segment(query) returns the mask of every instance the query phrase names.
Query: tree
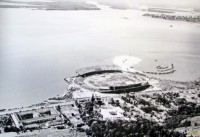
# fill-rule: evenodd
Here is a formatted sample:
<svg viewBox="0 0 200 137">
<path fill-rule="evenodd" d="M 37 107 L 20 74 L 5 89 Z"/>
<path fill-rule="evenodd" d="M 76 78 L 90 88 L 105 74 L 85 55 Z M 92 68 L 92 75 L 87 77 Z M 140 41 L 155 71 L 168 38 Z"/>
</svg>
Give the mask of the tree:
<svg viewBox="0 0 200 137">
<path fill-rule="evenodd" d="M 92 96 L 91 101 L 94 102 L 95 101 L 94 94 L 92 94 Z"/>
</svg>

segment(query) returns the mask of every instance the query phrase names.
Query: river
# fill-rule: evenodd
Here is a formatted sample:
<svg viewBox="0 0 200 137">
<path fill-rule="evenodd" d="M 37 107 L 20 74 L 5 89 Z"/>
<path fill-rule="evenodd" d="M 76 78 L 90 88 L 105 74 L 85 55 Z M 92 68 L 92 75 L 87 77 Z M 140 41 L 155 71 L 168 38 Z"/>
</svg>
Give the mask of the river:
<svg viewBox="0 0 200 137">
<path fill-rule="evenodd" d="M 69 77 L 75 75 L 75 70 L 84 67 L 95 65 L 112 64 L 115 57 L 125 55 L 130 55 L 141 59 L 140 63 L 134 66 L 138 70 L 146 71 L 150 69 L 153 70 L 156 63 L 165 64 L 174 64 L 176 71 L 174 74 L 162 76 L 162 78 L 185 81 L 197 79 L 200 75 L 200 24 L 191 23 L 176 21 L 171 21 L 151 18 L 142 16 L 143 12 L 135 10 L 128 10 L 112 9 L 103 5 L 102 10 L 77 10 L 61 11 L 35 10 L 19 8 L 20 9 L 10 8 L 1 8 L 0 37 L 0 108 L 10 108 L 30 105 L 63 93 L 67 85 L 64 80 L 65 77 Z"/>
</svg>

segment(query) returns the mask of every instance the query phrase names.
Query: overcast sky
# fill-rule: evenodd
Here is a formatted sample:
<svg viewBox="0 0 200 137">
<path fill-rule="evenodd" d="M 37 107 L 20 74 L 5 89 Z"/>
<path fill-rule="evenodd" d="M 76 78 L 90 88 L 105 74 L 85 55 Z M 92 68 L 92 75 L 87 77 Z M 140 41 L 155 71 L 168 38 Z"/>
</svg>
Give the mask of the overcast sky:
<svg viewBox="0 0 200 137">
<path fill-rule="evenodd" d="M 136 0 L 139 4 L 150 5 L 155 6 L 153 5 L 158 6 L 170 6 L 184 8 L 184 7 L 187 8 L 200 8 L 200 0 Z"/>
<path fill-rule="evenodd" d="M 117 7 L 121 7 L 120 6 L 123 8 L 127 7 L 128 8 L 138 8 L 142 6 L 148 6 L 159 7 L 157 6 L 162 7 L 169 7 L 186 8 L 196 8 L 200 9 L 200 0 L 95 0 L 102 4 L 105 4 Z"/>
</svg>

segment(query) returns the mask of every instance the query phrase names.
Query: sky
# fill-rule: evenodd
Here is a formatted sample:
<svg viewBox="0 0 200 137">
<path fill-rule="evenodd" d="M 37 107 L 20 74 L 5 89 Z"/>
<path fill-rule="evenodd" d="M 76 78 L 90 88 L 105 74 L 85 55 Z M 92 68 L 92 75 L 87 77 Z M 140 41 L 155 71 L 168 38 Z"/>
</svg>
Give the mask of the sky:
<svg viewBox="0 0 200 137">
<path fill-rule="evenodd" d="M 106 4 L 117 8 L 121 7 L 122 8 L 139 8 L 143 6 L 156 7 L 166 7 L 179 8 L 183 8 L 200 9 L 200 0 L 94 0 L 102 4 Z"/>
<path fill-rule="evenodd" d="M 153 5 L 157 6 L 155 5 L 162 6 L 168 6 L 184 8 L 200 8 L 200 0 L 136 0 L 139 2 L 137 3 L 148 5 Z"/>
</svg>

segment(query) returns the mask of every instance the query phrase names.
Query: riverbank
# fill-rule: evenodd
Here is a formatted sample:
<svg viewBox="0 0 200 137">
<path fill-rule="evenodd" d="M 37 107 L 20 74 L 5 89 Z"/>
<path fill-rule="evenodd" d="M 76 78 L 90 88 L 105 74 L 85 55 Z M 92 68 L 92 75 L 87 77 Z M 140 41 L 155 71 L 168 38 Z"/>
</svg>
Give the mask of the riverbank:
<svg viewBox="0 0 200 137">
<path fill-rule="evenodd" d="M 145 122 L 148 128 L 141 134 L 146 134 L 154 128 L 165 129 L 166 135 L 173 130 L 170 129 L 176 129 L 179 133 L 174 132 L 169 134 L 178 134 L 184 136 L 184 134 L 191 135 L 199 135 L 199 123 L 195 123 L 193 119 L 199 118 L 200 112 L 199 113 L 200 101 L 199 99 L 200 95 L 200 80 L 188 82 L 182 82 L 157 79 L 158 78 L 149 77 L 149 83 L 151 87 L 143 91 L 117 94 L 109 94 L 97 92 L 89 89 L 84 89 L 71 83 L 71 87 L 67 89 L 65 95 L 61 95 L 31 106 L 7 110 L 0 112 L 0 136 L 10 135 L 9 131 L 14 131 L 18 133 L 11 135 L 16 136 L 45 136 L 51 134 L 57 136 L 63 135 L 64 136 L 69 135 L 73 137 L 78 135 L 83 136 L 94 134 L 101 134 L 106 133 L 109 127 L 103 128 L 105 123 L 114 124 L 114 129 L 118 127 L 120 122 L 125 124 L 133 124 L 133 125 Z M 123 132 L 119 132 L 115 135 L 122 135 L 124 131 L 126 135 L 129 134 L 126 130 L 130 129 L 126 127 Z M 20 125 L 17 129 L 15 122 L 24 124 L 21 129 Z M 185 120 L 190 121 L 191 118 L 192 128 L 190 124 L 184 122 Z M 13 121 L 8 119 L 18 117 L 20 118 Z M 93 127 L 98 123 L 99 130 Z M 30 113 L 33 113 L 33 118 L 31 117 Z M 37 116 L 36 113 L 40 113 Z M 54 117 L 58 117 L 55 120 Z M 176 122 L 172 121 L 176 120 Z"/>
<path fill-rule="evenodd" d="M 75 74 L 74 70 L 88 66 L 92 66 L 100 64 L 113 64 L 113 59 L 118 56 L 131 55 L 140 59 L 139 64 L 135 64 L 134 69 L 144 71 L 154 70 L 155 59 L 161 62 L 168 64 L 174 63 L 177 71 L 171 75 L 161 76 L 162 79 L 170 79 L 180 81 L 190 81 L 195 79 L 200 75 L 199 68 L 200 64 L 199 59 L 200 48 L 199 47 L 199 25 L 183 22 L 154 19 L 142 16 L 146 12 L 131 9 L 123 10 L 111 8 L 107 6 L 97 5 L 101 10 L 41 10 L 26 8 L 0 8 L 2 15 L 0 40 L 1 38 L 0 53 L 1 59 L 0 76 L 0 95 L 1 99 L 0 108 L 10 108 L 23 106 L 33 104 L 62 93 L 66 86 L 62 76 L 72 76 Z M 173 25 L 172 29 L 169 25 Z"/>
</svg>

